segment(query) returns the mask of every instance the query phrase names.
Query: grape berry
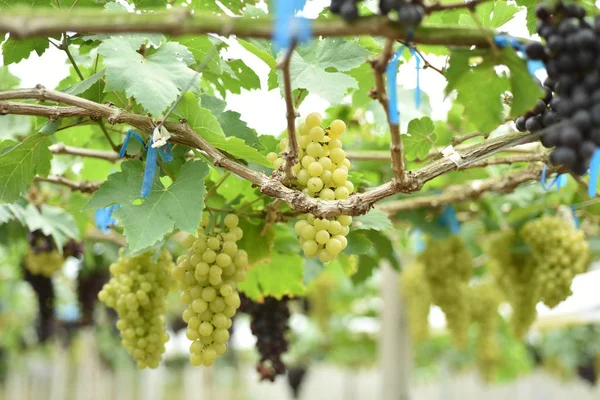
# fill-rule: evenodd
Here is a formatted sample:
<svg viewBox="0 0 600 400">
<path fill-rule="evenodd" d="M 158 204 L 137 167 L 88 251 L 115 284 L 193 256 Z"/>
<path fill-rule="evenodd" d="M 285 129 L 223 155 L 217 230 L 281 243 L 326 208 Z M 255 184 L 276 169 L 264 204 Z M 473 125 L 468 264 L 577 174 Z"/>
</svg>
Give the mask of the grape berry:
<svg viewBox="0 0 600 400">
<path fill-rule="evenodd" d="M 403 269 L 400 279 L 401 294 L 406 304 L 408 322 L 408 326 L 413 340 L 419 341 L 426 340 L 429 336 L 429 324 L 428 317 L 432 303 L 431 292 L 427 281 L 425 277 L 425 269 L 422 263 L 415 263 L 415 264 Z"/>
<path fill-rule="evenodd" d="M 421 0 L 379 0 L 379 7 L 381 15 L 387 15 L 392 12 L 397 13 L 396 21 L 401 24 L 408 26 L 418 26 L 422 21 L 425 15 L 425 9 Z M 332 0 L 330 7 L 331 12 L 338 14 L 347 21 L 355 21 L 359 16 L 358 4 L 359 0 Z"/>
</svg>

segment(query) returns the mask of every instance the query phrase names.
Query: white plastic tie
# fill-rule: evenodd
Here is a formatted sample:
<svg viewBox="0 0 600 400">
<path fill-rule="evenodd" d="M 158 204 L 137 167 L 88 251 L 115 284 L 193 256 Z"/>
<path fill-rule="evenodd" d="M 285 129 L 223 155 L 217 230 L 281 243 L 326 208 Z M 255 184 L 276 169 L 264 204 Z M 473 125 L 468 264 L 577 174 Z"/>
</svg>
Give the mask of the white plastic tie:
<svg viewBox="0 0 600 400">
<path fill-rule="evenodd" d="M 153 139 L 152 148 L 159 148 L 165 145 L 166 145 L 167 141 L 170 139 L 171 135 L 167 129 L 163 126 L 162 125 L 156 127 L 153 132 Z"/>
<path fill-rule="evenodd" d="M 452 145 L 449 145 L 443 149 L 441 151 L 444 158 L 448 159 L 454 163 L 459 168 L 462 160 L 462 156 L 456 151 Z"/>
</svg>

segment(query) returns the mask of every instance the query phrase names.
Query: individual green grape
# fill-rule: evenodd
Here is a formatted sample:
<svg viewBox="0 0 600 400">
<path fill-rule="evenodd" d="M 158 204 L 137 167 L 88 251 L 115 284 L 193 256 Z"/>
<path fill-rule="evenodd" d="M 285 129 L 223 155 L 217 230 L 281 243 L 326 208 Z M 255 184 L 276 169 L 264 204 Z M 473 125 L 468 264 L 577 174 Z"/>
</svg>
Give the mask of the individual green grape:
<svg viewBox="0 0 600 400">
<path fill-rule="evenodd" d="M 400 292 L 402 297 L 406 304 L 406 308 L 408 323 L 408 327 L 412 338 L 416 341 L 421 341 L 426 340 L 429 336 L 429 325 L 428 318 L 432 302 L 431 294 L 429 286 L 425 277 L 425 269 L 422 263 L 414 263 L 403 269 L 400 278 Z"/>
<path fill-rule="evenodd" d="M 339 138 L 346 130 L 346 125 L 343 121 L 338 119 L 331 122 L 331 123 L 328 130 L 328 134 L 330 138 L 335 139 Z"/>
<path fill-rule="evenodd" d="M 118 317 L 117 327 L 121 335 L 123 345 L 131 356 L 136 360 L 138 368 L 156 368 L 160 361 L 165 350 L 165 343 L 170 339 L 166 331 L 164 314 L 166 310 L 166 296 L 173 286 L 171 277 L 173 265 L 172 258 L 169 252 L 163 251 L 158 257 L 157 261 L 153 260 L 153 251 L 148 251 L 137 256 L 124 257 L 121 250 L 119 259 L 110 266 L 111 278 L 98 294 L 98 298 L 109 307 L 114 309 L 117 313 Z M 174 275 L 185 279 L 185 275 L 178 270 Z M 189 312 L 184 318 L 192 318 Z"/>
<path fill-rule="evenodd" d="M 425 249 L 419 256 L 419 261 L 425 266 L 425 277 L 431 289 L 433 303 L 439 306 L 446 315 L 448 329 L 456 346 L 460 348 L 465 348 L 468 341 L 468 330 L 470 323 L 468 308 L 464 294 L 465 288 L 471 277 L 473 267 L 471 254 L 465 246 L 460 237 L 453 235 L 446 239 L 440 240 L 427 239 Z"/>
<path fill-rule="evenodd" d="M 181 256 L 172 272 L 172 276 L 178 283 L 184 294 L 189 293 L 190 300 L 188 308 L 183 312 L 182 318 L 188 325 L 186 337 L 193 342 L 190 348 L 190 363 L 195 366 L 211 366 L 217 357 L 226 351 L 226 343 L 229 338 L 228 329 L 231 325 L 231 320 L 241 303 L 237 291 L 237 284 L 246 278 L 248 259 L 247 253 L 235 244 L 243 237 L 243 232 L 239 226 L 239 219 L 236 215 L 230 214 L 224 218 L 224 227 L 216 227 L 211 233 L 200 230 L 195 238 L 190 240 L 191 244 L 185 255 Z M 301 223 L 297 228 L 304 228 Z M 196 264 L 197 260 L 203 260 Z"/>
</svg>

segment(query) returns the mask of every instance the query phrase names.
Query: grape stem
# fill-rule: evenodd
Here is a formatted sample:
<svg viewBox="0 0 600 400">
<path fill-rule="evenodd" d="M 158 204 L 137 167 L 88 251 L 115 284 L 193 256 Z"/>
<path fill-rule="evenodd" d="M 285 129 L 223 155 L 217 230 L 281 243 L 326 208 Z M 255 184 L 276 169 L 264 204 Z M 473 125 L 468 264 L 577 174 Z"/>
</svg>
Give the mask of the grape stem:
<svg viewBox="0 0 600 400">
<path fill-rule="evenodd" d="M 101 159 L 113 163 L 117 162 L 119 159 L 119 155 L 113 151 L 109 151 L 95 150 L 91 149 L 68 146 L 63 143 L 57 143 L 50 146 L 49 149 L 53 154 L 57 154 L 70 155 Z"/>
<path fill-rule="evenodd" d="M 443 4 L 438 1 L 430 6 L 426 6 L 425 10 L 428 15 L 434 12 L 441 11 L 453 10 L 462 8 L 466 8 L 473 9 L 479 4 L 486 2 L 491 0 L 466 0 L 468 1 L 454 3 L 450 4 Z"/>
<path fill-rule="evenodd" d="M 297 115 L 297 113 L 294 107 L 294 101 L 292 91 L 290 68 L 291 59 L 297 43 L 293 43 L 286 52 L 283 61 L 277 66 L 282 70 L 284 89 L 284 95 L 286 106 L 287 130 L 288 145 L 285 154 L 283 155 L 285 160 L 284 169 L 286 181 L 290 181 L 296 178 L 295 174 L 293 170 L 293 166 L 298 163 L 298 158 L 299 146 L 295 129 L 295 122 Z"/>
<path fill-rule="evenodd" d="M 92 193 L 96 191 L 100 186 L 102 182 L 93 182 L 83 181 L 79 182 L 70 180 L 65 178 L 61 176 L 53 175 L 48 176 L 44 178 L 45 177 L 36 176 L 34 181 L 42 182 L 46 182 L 60 185 L 65 186 L 69 188 L 74 191 L 79 191 L 83 193 Z"/>
<path fill-rule="evenodd" d="M 342 214 L 354 216 L 365 214 L 378 202 L 397 193 L 412 193 L 420 190 L 425 183 L 439 176 L 459 169 L 450 159 L 444 158 L 434 160 L 420 168 L 405 172 L 404 180 L 388 182 L 361 193 L 353 194 L 346 200 L 328 201 L 312 198 L 300 191 L 290 188 L 258 171 L 252 170 L 235 160 L 228 157 L 214 147 L 188 125 L 185 121 L 169 122 L 164 124 L 172 135 L 171 142 L 187 146 L 200 151 L 216 166 L 224 168 L 257 186 L 263 194 L 287 202 L 293 210 L 304 213 L 311 213 L 320 218 L 331 218 Z M 93 101 L 53 90 L 48 90 L 39 85 L 35 88 L 0 91 L 0 115 L 9 114 L 43 116 L 55 119 L 67 117 L 87 117 L 99 119 L 104 118 L 111 124 L 126 124 L 150 135 L 155 125 L 150 117 L 127 112 L 110 105 L 100 104 Z M 535 136 L 519 133 L 510 133 L 457 149 L 464 164 L 487 157 L 499 150 L 506 151 L 509 147 L 537 140 Z M 61 103 L 69 106 L 43 105 L 7 101 L 8 100 L 36 99 L 40 101 Z M 537 179 L 535 174 L 528 173 L 520 182 Z"/>
</svg>

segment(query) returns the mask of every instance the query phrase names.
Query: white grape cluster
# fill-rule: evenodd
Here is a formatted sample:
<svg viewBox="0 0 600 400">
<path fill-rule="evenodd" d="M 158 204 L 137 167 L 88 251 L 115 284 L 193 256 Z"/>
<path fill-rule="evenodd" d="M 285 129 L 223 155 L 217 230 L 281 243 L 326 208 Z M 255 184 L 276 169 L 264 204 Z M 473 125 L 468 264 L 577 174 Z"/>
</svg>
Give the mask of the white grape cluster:
<svg viewBox="0 0 600 400">
<path fill-rule="evenodd" d="M 190 348 L 190 363 L 195 366 L 203 365 L 208 366 L 212 365 L 218 355 L 224 354 L 227 348 L 226 343 L 230 337 L 228 329 L 232 326 L 232 319 L 240 305 L 240 299 L 237 289 L 237 283 L 245 280 L 247 274 L 248 256 L 244 250 L 238 249 L 237 243 L 243 236 L 243 230 L 238 226 L 239 218 L 231 213 L 224 218 L 224 228 L 214 228 L 212 233 L 206 233 L 204 229 L 199 230 L 197 236 L 190 236 L 184 244 L 188 249 L 186 255 L 179 256 L 176 267 L 172 271 L 172 277 L 176 280 L 183 291 L 180 297 L 181 301 L 188 306 L 182 317 L 188 326 L 186 333 L 187 338 L 192 341 Z M 202 224 L 205 229 L 209 222 L 204 219 Z"/>
<path fill-rule="evenodd" d="M 111 280 L 103 286 L 98 295 L 98 299 L 117 312 L 119 319 L 116 325 L 120 332 L 123 345 L 131 356 L 136 360 L 138 369 L 157 367 L 165 350 L 165 343 L 170 339 L 166 331 L 164 314 L 167 306 L 166 299 L 168 293 L 173 286 L 173 282 L 170 277 L 170 272 L 173 266 L 172 257 L 169 252 L 163 251 L 156 262 L 152 260 L 153 252 L 149 251 L 133 257 L 123 257 L 121 252 L 120 258 L 110 266 Z"/>
<path fill-rule="evenodd" d="M 47 277 L 51 277 L 53 274 L 61 269 L 65 261 L 62 255 L 57 250 L 53 250 L 49 252 L 42 251 L 37 253 L 33 251 L 29 251 L 25 256 L 24 263 L 29 272 L 34 275 L 41 275 Z"/>
<path fill-rule="evenodd" d="M 293 170 L 296 175 L 296 180 L 292 183 L 309 196 L 326 200 L 347 200 L 354 190 L 354 185 L 348 179 L 348 172 L 351 164 L 345 155 L 340 138 L 347 128 L 342 120 L 333 120 L 326 130 L 321 127 L 323 120 L 319 113 L 310 113 L 298 129 L 299 162 L 293 166 Z M 309 214 L 296 223 L 295 229 L 300 238 L 304 253 L 308 257 L 317 257 L 323 262 L 330 261 L 348 245 L 345 237 L 349 232 L 349 227 L 352 222 L 352 217 L 343 215 L 334 220 L 314 218 L 313 214 Z M 274 168 L 278 169 L 283 165 L 284 159 L 279 155 L 273 152 L 267 155 L 268 160 L 273 163 Z M 288 144 L 285 138 L 279 143 L 282 151 L 286 150 Z"/>
</svg>

